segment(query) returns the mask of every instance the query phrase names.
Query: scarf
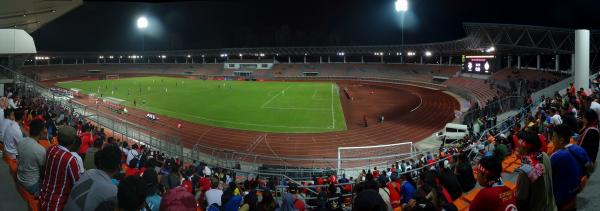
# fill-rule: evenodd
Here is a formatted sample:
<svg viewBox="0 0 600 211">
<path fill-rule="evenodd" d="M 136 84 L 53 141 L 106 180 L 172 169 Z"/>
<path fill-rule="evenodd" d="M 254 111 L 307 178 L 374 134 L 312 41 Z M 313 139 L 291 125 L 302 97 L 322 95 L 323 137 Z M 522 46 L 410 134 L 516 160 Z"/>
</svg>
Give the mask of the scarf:
<svg viewBox="0 0 600 211">
<path fill-rule="evenodd" d="M 522 166 L 519 168 L 522 172 L 526 174 L 532 183 L 536 181 L 545 171 L 545 169 L 543 163 L 541 162 L 543 158 L 541 157 L 543 156 L 542 152 L 537 151 L 539 152 L 532 152 L 523 154 L 521 158 L 522 162 Z"/>
</svg>

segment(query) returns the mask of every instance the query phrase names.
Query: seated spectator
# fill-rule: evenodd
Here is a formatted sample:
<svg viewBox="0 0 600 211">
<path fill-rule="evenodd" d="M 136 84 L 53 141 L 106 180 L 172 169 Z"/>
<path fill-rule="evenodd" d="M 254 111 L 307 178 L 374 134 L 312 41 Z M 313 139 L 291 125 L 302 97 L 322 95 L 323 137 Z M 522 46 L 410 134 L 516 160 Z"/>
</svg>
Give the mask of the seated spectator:
<svg viewBox="0 0 600 211">
<path fill-rule="evenodd" d="M 58 130 L 58 145 L 53 145 L 47 150 L 46 157 L 46 165 L 49 168 L 45 168 L 43 180 L 40 192 L 40 201 L 42 210 L 63 210 L 74 183 L 80 179 L 80 170 L 75 157 L 73 155 L 68 149 L 75 141 L 77 138 L 75 128 L 68 126 L 61 126 Z"/>
<path fill-rule="evenodd" d="M 586 150 L 587 154 L 594 165 L 596 164 L 596 160 L 598 152 L 600 138 L 600 134 L 598 130 L 598 117 L 597 113 L 593 110 L 589 109 L 584 112 L 583 119 L 583 124 L 584 126 L 579 133 L 579 137 L 577 141 L 577 144 Z"/>
<path fill-rule="evenodd" d="M 483 187 L 478 193 L 470 205 L 469 210 L 475 211 L 502 210 L 516 210 L 516 201 L 514 193 L 509 188 L 505 186 L 501 178 L 502 168 L 502 163 L 496 159 L 498 158 L 491 156 L 486 156 L 480 160 L 478 165 L 476 167 L 478 183 Z"/>
<path fill-rule="evenodd" d="M 563 124 L 554 128 L 554 133 L 552 137 L 552 142 L 556 150 L 551 156 L 552 169 L 557 169 L 552 173 L 553 183 L 553 190 L 556 201 L 556 204 L 559 210 L 576 210 L 576 196 L 580 190 L 581 180 L 587 173 L 587 168 L 591 166 L 591 162 L 584 149 L 575 144 L 569 144 L 572 133 L 567 125 Z"/>
<path fill-rule="evenodd" d="M 117 194 L 118 204 L 119 210 L 124 211 L 137 211 L 145 207 L 144 204 L 146 196 L 147 190 L 144 180 L 140 177 L 131 176 L 133 177 L 126 177 L 125 179 L 121 180 L 118 186 L 118 190 Z"/>
<path fill-rule="evenodd" d="M 160 209 L 158 210 L 165 211 L 195 211 L 197 210 L 196 206 L 196 202 L 193 195 L 186 190 L 182 187 L 176 187 L 166 192 L 162 199 L 160 203 Z"/>
<path fill-rule="evenodd" d="M 83 125 L 82 130 L 82 132 L 80 136 L 81 142 L 81 144 L 77 152 L 80 156 L 83 159 L 81 160 L 85 159 L 86 153 L 87 155 L 88 150 L 93 144 L 94 143 L 90 131 L 90 126 L 86 124 L 87 125 Z"/>
<path fill-rule="evenodd" d="M 552 193 L 552 181 L 551 174 L 552 170 L 550 160 L 548 156 L 545 152 L 541 152 L 541 143 L 536 132 L 523 132 L 519 140 L 521 149 L 523 153 L 521 156 L 522 164 L 519 170 L 517 181 L 516 195 L 517 201 L 517 206 L 519 210 L 556 210 L 556 205 L 554 197 Z"/>
<path fill-rule="evenodd" d="M 115 205 L 117 202 L 117 187 L 113 185 L 111 179 L 114 174 L 120 170 L 120 150 L 114 146 L 108 146 L 95 153 L 95 165 L 99 169 L 91 169 L 85 172 L 75 184 L 70 192 L 68 201 L 65 207 L 65 210 L 107 210 L 114 209 Z"/>
<path fill-rule="evenodd" d="M 95 156 L 96 152 L 100 150 L 102 148 L 103 144 L 103 143 L 102 139 L 98 139 L 94 141 L 94 143 L 93 147 L 89 149 L 84 159 L 84 168 L 87 170 L 96 168 L 95 163 Z"/>
<path fill-rule="evenodd" d="M 372 190 L 366 190 L 359 193 L 358 193 L 352 205 L 352 210 L 361 211 L 385 211 L 387 210 L 387 206 L 386 204 L 381 197 L 376 191 Z"/>
<path fill-rule="evenodd" d="M 17 143 L 17 151 L 21 153 L 18 156 L 17 180 L 30 194 L 38 195 L 41 181 L 40 180 L 46 160 L 46 149 L 37 142 L 36 140 L 42 139 L 45 134 L 44 123 L 37 119 L 30 122 L 29 131 L 30 136 L 25 138 Z"/>
<path fill-rule="evenodd" d="M 23 138 L 23 134 L 19 125 L 19 122 L 21 122 L 24 115 L 24 112 L 21 110 L 14 110 L 16 111 L 10 112 L 7 121 L 9 122 L 4 126 L 7 127 L 3 130 L 4 152 L 4 156 L 15 161 L 18 154 L 17 147 L 17 143 Z"/>
</svg>

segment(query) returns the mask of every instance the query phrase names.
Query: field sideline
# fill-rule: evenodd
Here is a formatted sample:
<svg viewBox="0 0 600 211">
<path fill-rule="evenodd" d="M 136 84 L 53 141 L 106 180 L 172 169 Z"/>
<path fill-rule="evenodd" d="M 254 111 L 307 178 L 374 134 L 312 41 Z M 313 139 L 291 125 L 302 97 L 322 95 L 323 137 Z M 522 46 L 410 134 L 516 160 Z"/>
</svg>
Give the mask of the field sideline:
<svg viewBox="0 0 600 211">
<path fill-rule="evenodd" d="M 98 96 L 119 98 L 125 100 L 124 105 L 141 109 L 163 115 L 198 123 L 220 127 L 267 132 L 298 133 L 325 132 L 346 130 L 346 125 L 340 101 L 339 91 L 336 83 L 322 82 L 258 82 L 236 81 L 210 81 L 163 77 L 140 77 L 114 80 L 105 80 L 78 82 L 62 82 L 55 85 L 64 88 L 79 88 L 84 94 L 94 93 Z"/>
</svg>

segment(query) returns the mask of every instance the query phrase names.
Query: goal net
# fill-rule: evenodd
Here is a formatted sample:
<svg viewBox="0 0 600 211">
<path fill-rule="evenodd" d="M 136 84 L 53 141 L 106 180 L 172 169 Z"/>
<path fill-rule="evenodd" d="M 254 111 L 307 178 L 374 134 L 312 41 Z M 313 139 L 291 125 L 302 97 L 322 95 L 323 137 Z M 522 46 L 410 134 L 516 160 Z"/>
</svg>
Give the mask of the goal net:
<svg viewBox="0 0 600 211">
<path fill-rule="evenodd" d="M 371 169 L 376 166 L 378 169 L 383 170 L 391 167 L 391 165 L 404 159 L 408 159 L 412 157 L 416 160 L 416 155 L 413 144 L 412 142 L 405 142 L 401 143 L 369 146 L 349 147 L 338 147 L 337 170 L 338 175 L 345 173 L 348 177 L 357 175 L 363 170 Z"/>
<path fill-rule="evenodd" d="M 112 75 L 106 75 L 105 78 L 107 80 L 114 80 L 119 79 L 119 75 L 115 74 L 110 74 Z"/>
</svg>

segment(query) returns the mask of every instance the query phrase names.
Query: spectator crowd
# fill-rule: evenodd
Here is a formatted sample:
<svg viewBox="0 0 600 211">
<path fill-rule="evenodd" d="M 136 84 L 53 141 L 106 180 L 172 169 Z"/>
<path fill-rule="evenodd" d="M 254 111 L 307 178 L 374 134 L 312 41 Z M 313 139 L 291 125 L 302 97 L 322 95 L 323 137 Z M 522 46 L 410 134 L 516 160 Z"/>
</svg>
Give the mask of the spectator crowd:
<svg viewBox="0 0 600 211">
<path fill-rule="evenodd" d="M 571 85 L 564 96 L 559 94 L 546 98 L 533 111 L 525 110 L 514 118 L 508 130 L 488 130 L 483 139 L 470 135 L 454 143 L 442 146 L 436 151 L 417 155 L 412 159 L 402 160 L 385 169 L 366 169 L 354 178 L 335 174 L 315 178 L 311 181 L 298 182 L 275 178 L 263 179 L 258 176 L 239 177 L 235 171 L 221 168 L 212 168 L 201 162 L 187 163 L 177 157 L 171 157 L 138 143 L 123 141 L 110 136 L 103 129 L 85 120 L 74 112 L 50 101 L 24 93 L 22 97 L 10 88 L 0 102 L 0 139 L 3 149 L 3 159 L 16 168 L 12 169 L 18 186 L 36 199 L 35 209 L 48 210 L 233 210 L 400 210 L 458 210 L 456 201 L 475 189 L 479 190 L 468 206 L 470 210 L 577 210 L 576 197 L 584 188 L 589 177 L 594 171 L 599 144 L 598 117 L 600 110 L 598 95 L 578 91 Z M 503 162 L 512 157 L 519 161 L 515 187 L 503 179 Z M 485 127 L 496 127 L 496 120 L 490 120 Z"/>
</svg>

